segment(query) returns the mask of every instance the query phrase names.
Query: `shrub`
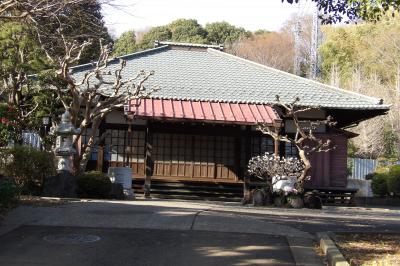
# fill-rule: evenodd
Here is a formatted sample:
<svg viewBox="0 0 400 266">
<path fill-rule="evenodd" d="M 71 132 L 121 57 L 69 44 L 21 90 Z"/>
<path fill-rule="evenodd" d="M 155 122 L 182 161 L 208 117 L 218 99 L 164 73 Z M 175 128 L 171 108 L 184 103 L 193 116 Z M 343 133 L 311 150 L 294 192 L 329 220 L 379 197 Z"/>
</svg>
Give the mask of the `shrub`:
<svg viewBox="0 0 400 266">
<path fill-rule="evenodd" d="M 382 197 L 386 196 L 388 193 L 388 189 L 387 184 L 388 174 L 386 173 L 376 173 L 373 177 L 372 179 L 371 186 L 374 196 L 375 195 Z"/>
<path fill-rule="evenodd" d="M 352 175 L 352 173 L 354 166 L 352 161 L 348 160 L 347 163 L 346 171 L 347 175 L 347 177 L 351 177 Z"/>
<path fill-rule="evenodd" d="M 13 178 L 17 184 L 22 188 L 22 193 L 33 194 L 40 194 L 41 189 L 44 178 L 55 174 L 55 162 L 53 154 L 49 152 L 43 151 L 27 146 L 14 146 L 16 147 L 0 150 L 0 158 L 1 168 L 4 175 Z"/>
<path fill-rule="evenodd" d="M 304 169 L 304 165 L 302 161 L 296 158 L 285 158 L 277 156 L 273 154 L 265 153 L 264 155 L 251 158 L 248 164 L 248 175 L 253 176 L 265 181 L 268 188 L 270 188 L 272 193 L 273 187 L 273 177 L 276 177 L 279 181 L 288 177 L 295 177 L 296 179 L 300 177 Z"/>
<path fill-rule="evenodd" d="M 366 180 L 372 180 L 373 178 L 376 174 L 377 173 L 368 173 L 365 177 Z"/>
<path fill-rule="evenodd" d="M 10 105 L 6 103 L 0 103 L 0 147 L 6 146 L 10 140 L 15 140 L 16 138 L 16 130 L 17 124 L 16 120 L 17 118 L 16 109 Z"/>
<path fill-rule="evenodd" d="M 304 205 L 306 208 L 315 209 L 322 209 L 322 201 L 317 190 L 313 190 L 315 191 L 309 191 L 305 193 L 304 198 Z"/>
<path fill-rule="evenodd" d="M 287 203 L 287 199 L 283 190 L 279 190 L 272 193 L 273 201 L 274 205 L 277 207 L 284 207 Z"/>
<path fill-rule="evenodd" d="M 86 172 L 80 176 L 78 176 L 77 183 L 78 187 L 77 192 L 79 197 L 88 198 L 109 198 L 111 190 L 111 182 L 108 176 L 104 173 L 97 171 L 89 171 L 91 172 Z"/>
<path fill-rule="evenodd" d="M 19 189 L 18 187 L 13 180 L 14 179 L 8 178 L 0 177 L 0 210 L 3 209 L 8 208 L 17 202 L 19 198 Z"/>
<path fill-rule="evenodd" d="M 400 165 L 393 165 L 395 166 L 391 166 L 389 171 L 388 174 L 387 184 L 388 192 L 396 196 L 400 196 Z"/>
<path fill-rule="evenodd" d="M 389 166 L 387 165 L 383 165 L 385 166 L 379 166 L 375 169 L 375 173 L 387 173 L 389 170 Z"/>
</svg>

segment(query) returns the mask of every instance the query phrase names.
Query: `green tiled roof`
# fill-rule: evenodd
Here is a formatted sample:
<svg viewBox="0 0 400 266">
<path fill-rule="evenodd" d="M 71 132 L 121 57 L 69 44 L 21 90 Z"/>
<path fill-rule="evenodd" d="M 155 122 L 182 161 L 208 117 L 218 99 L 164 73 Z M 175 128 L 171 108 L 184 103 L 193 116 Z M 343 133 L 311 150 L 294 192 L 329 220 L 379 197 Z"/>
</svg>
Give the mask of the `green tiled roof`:
<svg viewBox="0 0 400 266">
<path fill-rule="evenodd" d="M 291 102 L 296 97 L 300 97 L 300 104 L 304 106 L 338 109 L 389 109 L 389 105 L 384 105 L 381 100 L 334 87 L 300 77 L 243 59 L 212 48 L 195 49 L 191 50 L 186 49 L 171 49 L 168 45 L 120 57 L 126 60 L 127 64 L 122 74 L 124 78 L 132 77 L 141 70 L 153 70 L 155 73 L 144 86 L 159 86 L 160 90 L 151 95 L 155 98 L 184 100 L 251 103 L 264 104 L 274 103 L 278 94 L 282 102 Z M 93 66 L 88 64 L 73 68 L 75 79 L 80 80 L 86 70 Z M 118 59 L 110 61 L 109 68 L 112 72 L 119 66 Z"/>
</svg>

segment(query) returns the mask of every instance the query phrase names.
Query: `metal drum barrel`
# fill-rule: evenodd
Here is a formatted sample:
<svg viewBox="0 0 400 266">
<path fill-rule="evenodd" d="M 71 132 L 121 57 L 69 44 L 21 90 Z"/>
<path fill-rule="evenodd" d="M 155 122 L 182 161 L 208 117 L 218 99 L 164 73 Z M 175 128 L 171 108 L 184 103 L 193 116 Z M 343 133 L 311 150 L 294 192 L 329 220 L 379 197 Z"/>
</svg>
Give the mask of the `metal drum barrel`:
<svg viewBox="0 0 400 266">
<path fill-rule="evenodd" d="M 122 184 L 124 191 L 124 192 L 127 196 L 131 196 L 133 195 L 132 184 L 132 169 L 128 167 L 109 167 L 108 171 L 108 175 L 110 178 L 112 182 L 118 183 Z"/>
</svg>

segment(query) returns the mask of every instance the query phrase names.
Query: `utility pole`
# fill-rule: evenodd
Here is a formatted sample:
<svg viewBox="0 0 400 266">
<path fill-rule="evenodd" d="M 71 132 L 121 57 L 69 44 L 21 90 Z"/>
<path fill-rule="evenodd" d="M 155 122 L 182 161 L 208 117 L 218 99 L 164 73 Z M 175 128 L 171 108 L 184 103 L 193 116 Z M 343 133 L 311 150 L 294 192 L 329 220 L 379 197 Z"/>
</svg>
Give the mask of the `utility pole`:
<svg viewBox="0 0 400 266">
<path fill-rule="evenodd" d="M 318 53 L 318 48 L 320 44 L 321 38 L 321 22 L 319 16 L 319 11 L 317 7 L 316 6 L 313 13 L 312 32 L 311 41 L 310 62 L 310 78 L 315 80 L 319 71 L 319 63 L 320 59 Z"/>
<path fill-rule="evenodd" d="M 294 61 L 294 68 L 293 70 L 295 75 L 301 76 L 301 68 L 300 70 L 301 64 L 301 51 L 300 53 L 301 46 L 300 41 L 301 43 L 301 34 L 302 30 L 300 21 L 298 20 L 297 19 L 294 30 L 294 42 L 295 40 L 294 48 L 295 52 Z"/>
</svg>

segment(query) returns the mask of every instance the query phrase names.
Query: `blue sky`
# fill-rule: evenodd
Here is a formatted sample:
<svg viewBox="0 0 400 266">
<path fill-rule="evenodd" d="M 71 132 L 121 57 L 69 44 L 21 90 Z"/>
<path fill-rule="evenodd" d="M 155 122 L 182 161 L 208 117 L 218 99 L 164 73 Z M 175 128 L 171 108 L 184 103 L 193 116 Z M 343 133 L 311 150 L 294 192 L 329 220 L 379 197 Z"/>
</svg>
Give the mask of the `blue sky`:
<svg viewBox="0 0 400 266">
<path fill-rule="evenodd" d="M 198 0 L 194 1 L 184 0 L 117 0 L 117 8 L 108 6 L 103 7 L 103 12 L 107 26 L 113 35 L 118 36 L 123 32 L 132 29 L 139 30 L 144 30 L 153 26 L 164 25 L 178 18 L 193 18 L 198 20 L 200 24 L 205 25 L 206 23 L 218 21 L 226 21 L 234 25 L 242 27 L 252 31 L 259 29 L 274 30 L 279 30 L 283 23 L 292 15 L 298 13 L 309 13 L 312 9 L 312 3 L 308 0 L 300 0 L 301 5 L 283 3 L 279 0 Z"/>
</svg>

